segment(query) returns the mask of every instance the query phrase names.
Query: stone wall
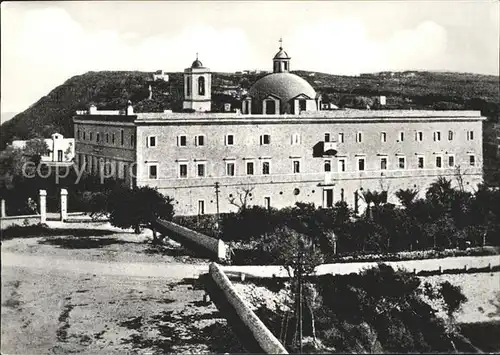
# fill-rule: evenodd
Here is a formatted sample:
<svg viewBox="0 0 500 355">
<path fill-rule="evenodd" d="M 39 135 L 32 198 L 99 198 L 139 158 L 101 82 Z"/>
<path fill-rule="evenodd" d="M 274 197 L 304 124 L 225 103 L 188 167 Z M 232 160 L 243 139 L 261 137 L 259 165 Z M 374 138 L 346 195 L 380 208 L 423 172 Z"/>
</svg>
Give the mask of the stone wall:
<svg viewBox="0 0 500 355">
<path fill-rule="evenodd" d="M 189 248 L 193 248 L 197 251 L 199 251 L 208 256 L 217 260 L 226 260 L 227 248 L 224 242 L 221 240 L 213 238 L 168 221 L 161 220 L 157 220 L 155 226 L 158 231 L 175 240 Z"/>
<path fill-rule="evenodd" d="M 240 297 L 232 284 L 222 270 L 216 263 L 211 263 L 209 269 L 209 273 L 215 287 L 218 289 L 217 296 L 224 299 L 230 307 L 223 309 L 228 313 L 234 312 L 239 320 L 235 326 L 245 328 L 236 330 L 240 337 L 242 333 L 247 335 L 251 339 L 240 339 L 249 352 L 258 352 L 270 354 L 286 354 L 288 353 L 284 347 L 279 341 L 264 324 L 251 309 L 250 305 Z"/>
</svg>

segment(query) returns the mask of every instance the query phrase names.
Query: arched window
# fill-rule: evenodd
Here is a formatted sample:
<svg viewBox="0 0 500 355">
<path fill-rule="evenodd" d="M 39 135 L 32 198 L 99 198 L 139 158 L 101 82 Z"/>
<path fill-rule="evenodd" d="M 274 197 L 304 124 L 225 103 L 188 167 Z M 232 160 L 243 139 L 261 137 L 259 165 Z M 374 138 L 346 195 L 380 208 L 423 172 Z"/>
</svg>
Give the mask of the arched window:
<svg viewBox="0 0 500 355">
<path fill-rule="evenodd" d="M 198 80 L 198 91 L 199 95 L 205 95 L 205 79 L 204 77 L 200 77 Z"/>
<path fill-rule="evenodd" d="M 186 96 L 190 96 L 191 94 L 191 82 L 189 77 L 187 77 L 186 80 Z"/>
<path fill-rule="evenodd" d="M 327 172 L 331 172 L 331 162 L 328 160 L 327 159 L 324 163 L 324 171 Z"/>
</svg>

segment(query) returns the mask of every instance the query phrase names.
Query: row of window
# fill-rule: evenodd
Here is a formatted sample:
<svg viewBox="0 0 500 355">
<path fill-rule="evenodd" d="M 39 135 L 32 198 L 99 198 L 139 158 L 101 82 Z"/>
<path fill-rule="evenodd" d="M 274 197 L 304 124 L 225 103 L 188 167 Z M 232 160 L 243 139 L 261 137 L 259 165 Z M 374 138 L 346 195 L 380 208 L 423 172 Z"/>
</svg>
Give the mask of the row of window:
<svg viewBox="0 0 500 355">
<path fill-rule="evenodd" d="M 100 143 L 102 142 L 108 144 L 116 144 L 116 137 L 115 133 L 109 133 L 101 134 L 101 132 L 96 132 L 95 137 L 95 142 Z M 89 132 L 83 131 L 77 130 L 77 136 L 78 140 L 88 141 L 93 142 L 94 140 L 94 132 Z M 123 146 L 125 145 L 125 137 L 124 130 L 120 130 L 119 139 L 120 145 Z M 129 137 L 130 146 L 135 148 L 135 135 L 131 134 Z"/>
<path fill-rule="evenodd" d="M 424 137 L 424 133 L 421 131 L 417 131 L 415 134 L 415 141 L 419 141 L 419 142 L 423 141 Z M 441 141 L 441 131 L 434 131 L 433 134 L 433 141 Z M 363 132 L 356 132 L 356 143 L 363 143 Z M 383 143 L 387 142 L 387 132 L 380 132 L 380 141 Z M 405 139 L 405 132 L 399 132 L 398 137 L 398 142 L 403 142 Z M 325 133 L 324 138 L 324 142 L 330 142 L 332 139 L 332 135 L 329 133 Z M 467 140 L 474 140 L 474 131 L 467 131 Z M 344 133 L 339 133 L 337 143 L 344 143 Z M 448 140 L 451 141 L 454 139 L 454 132 L 450 130 L 448 132 Z"/>
<path fill-rule="evenodd" d="M 366 171 L 366 157 L 357 157 L 357 171 Z M 407 165 L 406 156 L 397 156 L 397 169 L 406 169 Z M 346 172 L 346 158 L 340 158 L 337 160 L 338 164 L 338 172 Z M 445 168 L 445 162 L 444 164 L 443 157 L 439 155 L 435 157 L 435 161 L 434 168 Z M 422 156 L 417 156 L 416 165 L 418 169 L 425 169 L 425 158 Z M 380 157 L 380 170 L 388 170 L 388 157 Z M 446 167 L 451 168 L 455 167 L 455 155 L 447 155 L 447 165 Z M 331 160 L 326 160 L 324 164 L 324 172 L 332 172 L 332 164 Z M 469 154 L 469 166 L 476 166 L 476 160 L 475 155 Z"/>
<path fill-rule="evenodd" d="M 262 175 L 267 175 L 271 174 L 271 162 L 268 160 L 263 160 L 260 165 L 260 169 L 258 172 L 254 161 L 247 161 L 245 164 L 245 169 L 246 175 L 255 175 L 259 173 Z M 207 172 L 206 162 L 195 162 L 195 170 L 194 177 L 206 177 L 208 173 Z M 189 178 L 188 169 L 188 162 L 180 162 L 178 165 L 178 178 Z M 227 161 L 225 165 L 225 176 L 236 176 L 236 165 L 234 161 Z M 150 163 L 148 166 L 148 179 L 158 179 L 158 163 Z M 292 163 L 292 168 L 294 173 L 300 173 L 300 161 L 295 159 Z"/>
<path fill-rule="evenodd" d="M 196 135 L 194 138 L 194 146 L 205 146 L 207 140 L 205 135 Z M 271 135 L 267 134 L 262 134 L 259 138 L 260 145 L 267 145 L 271 144 Z M 224 145 L 231 146 L 235 144 L 235 138 L 233 134 L 225 134 Z M 187 139 L 187 135 L 179 135 L 177 138 L 177 146 L 187 146 L 188 141 Z M 291 137 L 291 145 L 297 145 L 301 144 L 301 137 L 299 133 L 294 133 Z M 147 147 L 157 147 L 157 136 L 148 136 L 147 141 Z M 420 131 L 415 133 L 415 141 L 423 141 L 424 137 L 423 132 Z M 441 131 L 436 131 L 432 133 L 434 141 L 441 141 Z M 363 132 L 356 132 L 356 143 L 363 143 Z M 333 141 L 333 135 L 330 133 L 325 133 L 324 137 L 324 141 L 329 142 Z M 344 133 L 339 133 L 337 137 L 337 143 L 344 143 Z M 387 142 L 387 132 L 381 132 L 380 137 L 381 142 Z M 467 131 L 467 140 L 474 140 L 474 131 Z M 448 140 L 453 140 L 454 136 L 454 131 L 448 131 Z M 405 132 L 399 132 L 399 141 L 404 141 L 405 137 Z"/>
<path fill-rule="evenodd" d="M 254 174 L 269 175 L 271 172 L 271 164 L 270 160 L 262 160 L 259 171 L 256 170 L 256 166 L 254 161 L 245 161 L 245 171 L 246 175 L 256 175 Z M 207 169 L 206 162 L 195 162 L 194 177 L 207 177 Z M 236 163 L 233 161 L 226 161 L 225 168 L 225 176 L 236 176 Z M 188 178 L 188 162 L 180 162 L 178 165 L 178 178 Z M 148 175 L 149 179 L 158 179 L 158 163 L 152 163 L 148 165 Z M 300 159 L 292 159 L 291 172 L 295 174 L 301 173 L 301 163 Z M 366 157 L 356 157 L 357 166 L 356 164 L 357 171 L 366 171 Z M 407 169 L 407 161 L 405 156 L 397 156 L 397 169 Z M 338 158 L 337 161 L 338 166 L 337 171 L 345 173 L 347 158 Z M 435 161 L 434 168 L 445 168 L 445 164 L 443 160 L 443 156 L 436 156 Z M 380 157 L 380 170 L 387 170 L 389 165 L 388 157 Z M 422 156 L 417 156 L 416 165 L 418 169 L 422 169 L 426 168 L 425 163 L 425 158 Z M 455 155 L 447 155 L 447 167 L 451 168 L 455 167 Z M 324 165 L 324 172 L 332 172 L 332 160 L 325 160 Z M 469 166 L 476 166 L 475 155 L 469 154 Z"/>
</svg>

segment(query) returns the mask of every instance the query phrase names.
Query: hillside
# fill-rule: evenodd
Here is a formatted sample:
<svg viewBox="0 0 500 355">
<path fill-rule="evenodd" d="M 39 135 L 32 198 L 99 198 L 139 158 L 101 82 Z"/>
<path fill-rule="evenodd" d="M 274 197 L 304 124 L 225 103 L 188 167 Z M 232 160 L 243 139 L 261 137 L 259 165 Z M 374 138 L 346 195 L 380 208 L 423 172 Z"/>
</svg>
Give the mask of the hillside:
<svg viewBox="0 0 500 355">
<path fill-rule="evenodd" d="M 132 100 L 136 112 L 155 111 L 161 112 L 165 109 L 180 110 L 182 98 L 182 73 L 169 73 L 170 79 L 169 83 L 160 81 L 151 82 L 152 73 L 133 71 L 100 71 L 74 76 L 39 100 L 30 107 L 1 126 L 2 133 L 0 143 L 1 149 L 13 139 L 26 139 L 38 136 L 47 136 L 56 131 L 66 136 L 73 136 L 72 117 L 77 109 L 83 109 L 94 103 L 101 109 L 116 109 L 123 108 L 128 100 Z M 441 109 L 467 109 L 480 110 L 493 121 L 498 121 L 500 101 L 499 96 L 498 77 L 472 74 L 425 72 L 407 72 L 364 74 L 358 77 L 341 76 L 303 71 L 294 72 L 306 79 L 316 90 L 324 95 L 324 101 L 334 102 L 341 107 L 365 107 L 366 103 L 371 104 L 378 95 L 386 95 L 388 108 Z M 238 105 L 237 99 L 223 93 L 224 89 L 238 87 L 247 88 L 266 73 L 254 74 L 213 73 L 214 109 L 220 110 L 223 102 L 232 102 L 234 107 Z M 153 97 L 149 99 L 149 85 L 152 86 Z"/>
</svg>

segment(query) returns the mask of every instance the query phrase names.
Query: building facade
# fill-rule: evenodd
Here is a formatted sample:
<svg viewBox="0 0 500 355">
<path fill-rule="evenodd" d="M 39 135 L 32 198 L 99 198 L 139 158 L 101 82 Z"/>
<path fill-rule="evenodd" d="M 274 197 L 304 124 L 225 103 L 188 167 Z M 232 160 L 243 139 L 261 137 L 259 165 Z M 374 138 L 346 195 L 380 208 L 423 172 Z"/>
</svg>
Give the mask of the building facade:
<svg viewBox="0 0 500 355">
<path fill-rule="evenodd" d="M 341 199 L 353 207 L 363 208 L 362 199 L 357 198 L 366 190 L 388 191 L 389 202 L 397 203 L 394 193 L 399 189 L 414 188 L 423 194 L 430 183 L 442 176 L 457 182 L 457 174 L 461 176 L 465 189 L 474 189 L 482 180 L 482 118 L 478 111 L 322 110 L 318 97 L 312 88 L 285 71 L 290 68 L 288 54 L 273 58 L 274 69 L 279 71 L 257 81 L 249 92 L 250 110 L 233 113 L 197 112 L 133 113 L 132 109 L 114 114 L 103 115 L 82 111 L 74 119 L 77 164 L 86 166 L 88 172 L 117 176 L 139 186 L 148 185 L 175 199 L 176 214 L 187 215 L 234 211 L 244 198 L 248 204 L 279 208 L 293 205 L 297 202 L 309 202 L 328 208 Z M 185 85 L 197 85 L 190 71 L 185 73 Z M 272 112 L 265 109 L 271 94 L 276 103 Z M 273 74 L 288 74 L 285 84 L 281 79 L 271 80 Z M 289 113 L 298 104 L 299 110 Z M 310 104 L 297 102 L 308 99 Z M 276 107 L 287 105 L 284 111 Z"/>
<path fill-rule="evenodd" d="M 51 138 L 45 138 L 44 140 L 47 145 L 48 149 L 46 154 L 41 156 L 41 161 L 48 163 L 68 163 L 74 160 L 75 154 L 75 138 L 64 138 L 64 136 L 58 133 L 51 134 Z M 27 141 L 23 140 L 14 140 L 11 145 L 15 148 L 21 149 L 25 147 Z"/>
</svg>

